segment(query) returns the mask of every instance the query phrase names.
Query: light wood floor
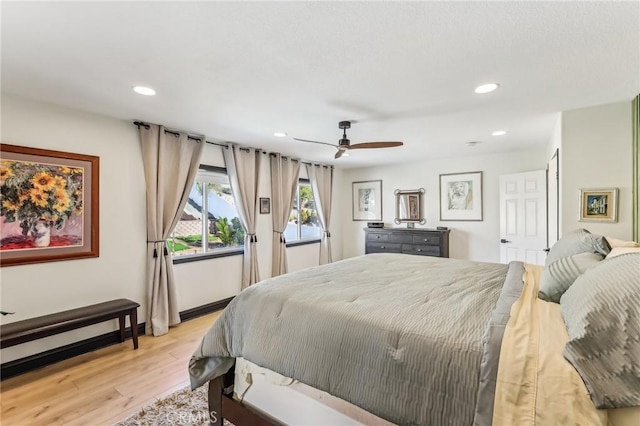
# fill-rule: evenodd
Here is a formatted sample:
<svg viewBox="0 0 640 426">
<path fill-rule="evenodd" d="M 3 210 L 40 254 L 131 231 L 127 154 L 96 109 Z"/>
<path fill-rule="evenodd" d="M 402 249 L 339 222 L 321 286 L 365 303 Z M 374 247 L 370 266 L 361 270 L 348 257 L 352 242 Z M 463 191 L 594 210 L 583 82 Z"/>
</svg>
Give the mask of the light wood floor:
<svg viewBox="0 0 640 426">
<path fill-rule="evenodd" d="M 187 368 L 190 357 L 206 332 L 218 316 L 219 312 L 185 322 L 171 329 L 168 334 L 160 337 L 140 336 L 139 349 L 134 351 L 130 340 L 89 353 L 19 376 L 2 381 L 0 385 L 1 417 L 0 422 L 3 426 L 42 425 L 111 425 L 133 414 L 143 407 L 189 384 Z"/>
</svg>

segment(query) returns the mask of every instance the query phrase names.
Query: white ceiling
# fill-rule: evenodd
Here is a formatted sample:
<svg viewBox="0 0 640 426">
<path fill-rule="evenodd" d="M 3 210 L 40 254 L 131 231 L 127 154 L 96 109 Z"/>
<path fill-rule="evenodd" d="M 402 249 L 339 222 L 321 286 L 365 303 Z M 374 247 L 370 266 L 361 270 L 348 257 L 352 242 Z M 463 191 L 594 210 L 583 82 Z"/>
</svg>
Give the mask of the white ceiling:
<svg viewBox="0 0 640 426">
<path fill-rule="evenodd" d="M 627 2 L 243 2 L 45 2 L 4 2 L 2 6 L 2 91 L 125 119 L 139 119 L 208 135 L 209 139 L 234 142 L 349 167 L 462 155 L 474 155 L 544 146 L 548 142 L 558 111 L 630 99 L 640 91 L 640 2 Z M 352 143 L 381 140 L 404 140 L 402 148 L 353 151 L 350 157 L 333 161 L 333 148 L 294 141 L 293 137 L 336 143 L 341 135 L 336 123 L 341 120 L 357 121 L 348 133 Z M 490 94 L 476 95 L 472 89 L 484 82 L 499 82 L 502 88 Z M 145 98 L 130 90 L 134 84 L 155 87 L 158 96 Z M 510 131 L 506 136 L 494 137 L 489 134 L 498 128 Z M 288 132 L 286 139 L 273 137 L 275 130 Z M 473 149 L 466 146 L 467 141 L 483 141 Z"/>
</svg>

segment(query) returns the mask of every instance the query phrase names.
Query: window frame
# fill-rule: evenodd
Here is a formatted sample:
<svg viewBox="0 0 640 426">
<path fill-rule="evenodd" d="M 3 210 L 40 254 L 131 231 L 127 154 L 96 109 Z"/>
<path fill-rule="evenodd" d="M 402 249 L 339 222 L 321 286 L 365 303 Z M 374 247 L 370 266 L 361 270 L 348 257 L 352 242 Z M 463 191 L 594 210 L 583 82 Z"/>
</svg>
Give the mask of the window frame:
<svg viewBox="0 0 640 426">
<path fill-rule="evenodd" d="M 299 178 L 296 186 L 297 194 L 297 206 L 298 217 L 297 230 L 297 234 L 301 236 L 302 234 L 300 216 L 300 196 L 299 198 L 301 184 L 310 186 L 314 197 L 314 203 L 316 203 L 315 196 L 310 180 L 306 178 Z M 302 239 L 302 238 L 291 241 L 292 242 L 286 241 L 286 248 L 306 245 L 319 243 L 321 242 L 322 230 L 320 236 L 316 237 Z"/>
<path fill-rule="evenodd" d="M 244 246 L 239 247 L 224 249 L 219 249 L 212 252 L 208 252 L 178 256 L 178 257 L 171 256 L 173 265 L 179 264 L 225 257 L 239 255 L 244 255 Z M 213 166 L 204 164 L 200 164 L 199 171 L 201 170 L 207 172 L 222 174 L 226 175 L 228 177 L 227 169 L 223 167 Z M 203 210 L 206 210 L 206 197 L 203 196 Z M 204 236 L 205 221 L 203 221 L 202 235 Z M 194 180 L 194 185 L 198 179 Z M 205 240 L 203 239 L 203 244 Z"/>
</svg>

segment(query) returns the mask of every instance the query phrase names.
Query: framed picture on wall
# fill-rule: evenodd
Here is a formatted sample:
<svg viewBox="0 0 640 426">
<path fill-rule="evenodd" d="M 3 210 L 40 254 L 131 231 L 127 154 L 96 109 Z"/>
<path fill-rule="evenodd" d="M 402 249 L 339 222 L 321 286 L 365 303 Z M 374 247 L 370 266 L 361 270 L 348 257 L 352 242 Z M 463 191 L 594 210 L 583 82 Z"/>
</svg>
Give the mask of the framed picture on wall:
<svg viewBox="0 0 640 426">
<path fill-rule="evenodd" d="M 1 213 L 0 244 L 0 266 L 6 266 L 93 257 L 99 257 L 99 157 L 87 155 L 0 144 L 1 157 L 0 172 Z"/>
<path fill-rule="evenodd" d="M 442 174 L 440 176 L 440 221 L 483 221 L 482 195 L 482 171 L 477 172 Z"/>
<path fill-rule="evenodd" d="M 382 180 L 375 180 L 371 181 L 352 182 L 352 209 L 354 221 L 382 221 Z"/>
<path fill-rule="evenodd" d="M 270 198 L 262 197 L 260 198 L 259 199 L 259 210 L 260 214 L 269 214 L 270 212 Z"/>
<path fill-rule="evenodd" d="M 580 206 L 579 221 L 586 222 L 618 222 L 618 216 L 617 208 L 618 198 L 618 188 L 589 188 L 589 189 L 579 189 L 580 197 Z"/>
</svg>

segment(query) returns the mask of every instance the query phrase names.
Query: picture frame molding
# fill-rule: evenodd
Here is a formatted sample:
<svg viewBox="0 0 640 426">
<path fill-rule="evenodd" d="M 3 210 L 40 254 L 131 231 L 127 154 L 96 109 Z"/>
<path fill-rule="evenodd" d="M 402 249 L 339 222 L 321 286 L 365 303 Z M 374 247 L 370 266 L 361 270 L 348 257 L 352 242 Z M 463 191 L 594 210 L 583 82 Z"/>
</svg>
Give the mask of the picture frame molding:
<svg viewBox="0 0 640 426">
<path fill-rule="evenodd" d="M 618 202 L 619 188 L 615 187 L 609 187 L 607 188 L 579 188 L 579 213 L 578 222 L 618 223 Z M 594 193 L 607 193 L 611 196 L 611 200 L 608 204 L 611 209 L 611 213 L 610 217 L 589 217 L 585 214 L 587 200 L 584 198 Z"/>
<path fill-rule="evenodd" d="M 90 191 L 90 203 L 84 203 L 85 207 L 90 206 L 90 214 L 83 214 L 83 229 L 89 228 L 88 235 L 90 242 L 84 243 L 81 250 L 61 248 L 27 249 L 21 252 L 23 256 L 17 255 L 9 251 L 1 252 L 0 261 L 0 267 L 79 259 L 99 257 L 99 178 L 100 174 L 99 165 L 100 161 L 98 156 L 89 155 L 37 148 L 0 143 L 0 150 L 3 160 L 7 160 L 5 153 L 11 153 L 20 155 L 33 156 L 89 163 L 90 169 L 87 173 L 91 180 L 90 187 L 83 186 L 84 191 Z"/>
<path fill-rule="evenodd" d="M 383 216 L 382 209 L 383 205 L 382 180 L 370 180 L 366 181 L 358 181 L 352 182 L 352 221 L 382 221 Z M 357 187 L 364 184 L 370 184 L 375 187 L 373 188 L 379 196 L 375 198 L 379 201 L 375 207 L 375 211 L 373 213 L 373 217 L 365 217 L 362 215 L 357 216 L 357 206 L 359 203 L 359 199 L 356 193 L 356 188 L 361 189 Z"/>
<path fill-rule="evenodd" d="M 439 221 L 483 221 L 483 171 L 473 171 L 471 172 L 447 173 L 439 175 L 439 186 L 440 212 Z M 473 194 L 473 208 L 470 214 L 462 214 L 469 210 L 463 210 L 445 209 L 448 198 L 448 194 L 445 190 L 443 194 L 443 183 L 448 183 L 448 178 L 453 176 L 459 176 L 462 178 L 466 176 L 474 181 L 480 188 L 479 193 L 474 190 Z"/>
</svg>

